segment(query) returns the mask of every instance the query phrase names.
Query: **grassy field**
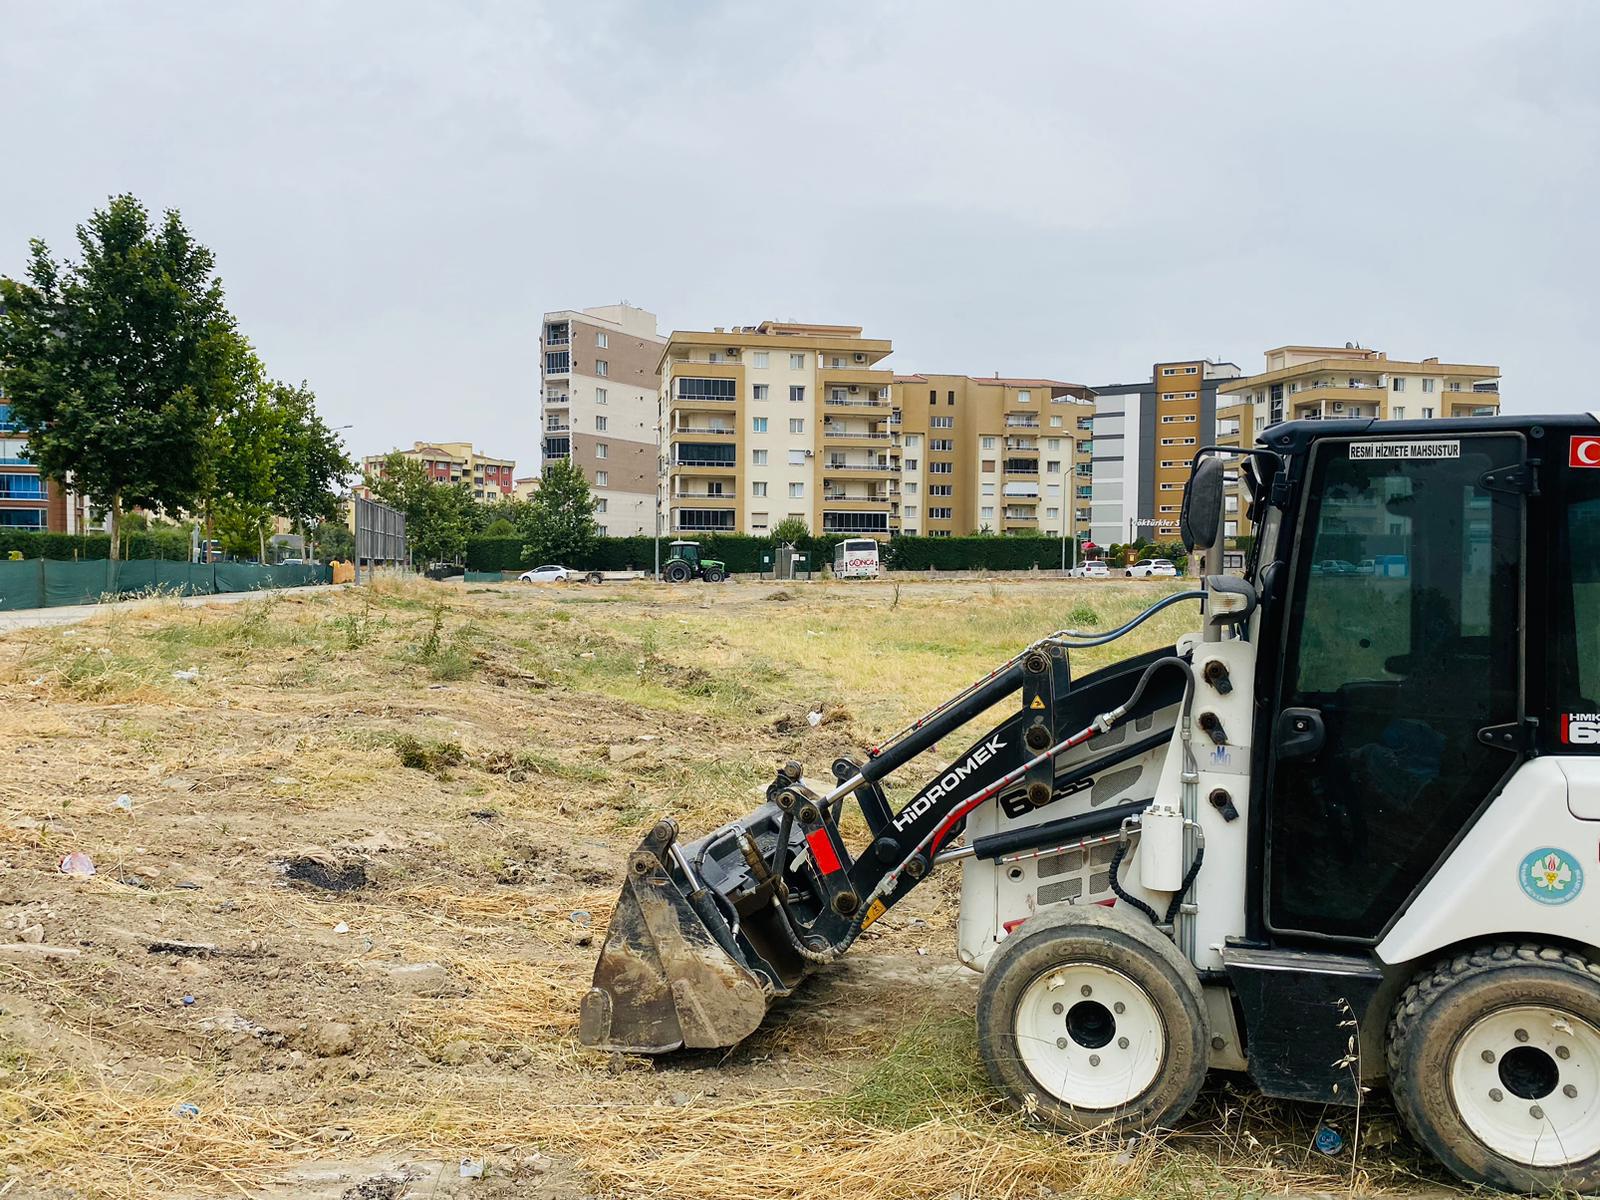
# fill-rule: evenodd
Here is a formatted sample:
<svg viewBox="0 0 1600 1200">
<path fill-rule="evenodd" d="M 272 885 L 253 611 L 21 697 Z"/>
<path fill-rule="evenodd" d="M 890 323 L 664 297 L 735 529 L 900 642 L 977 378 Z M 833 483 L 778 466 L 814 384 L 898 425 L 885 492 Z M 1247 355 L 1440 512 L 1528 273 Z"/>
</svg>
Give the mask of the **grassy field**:
<svg viewBox="0 0 1600 1200">
<path fill-rule="evenodd" d="M 1239 1080 L 1216 1080 L 1182 1130 L 1122 1145 L 1044 1135 L 998 1107 L 977 1063 L 971 1015 L 976 979 L 953 963 L 956 876 L 938 874 L 735 1051 L 649 1060 L 592 1054 L 575 1043 L 576 1014 L 629 848 L 660 813 L 695 831 L 753 808 L 777 763 L 796 757 L 820 774 L 838 753 L 861 750 L 1044 633 L 1066 626 L 1109 628 L 1174 588 L 1167 583 L 969 582 L 527 588 L 406 583 L 200 609 L 153 602 L 78 625 L 0 637 L 0 733 L 9 752 L 0 797 L 0 1063 L 0 1197 L 296 1196 L 394 1199 L 408 1195 L 914 1198 L 1066 1195 L 1233 1196 L 1279 1190 L 1404 1191 L 1439 1177 L 1402 1142 L 1375 1097 L 1358 1156 L 1326 1159 L 1307 1148 L 1320 1119 L 1348 1115 L 1264 1101 Z M 1081 654 L 1076 672 L 1178 636 L 1195 610 L 1177 605 L 1119 647 Z M 69 879 L 57 865 L 72 850 L 92 856 L 95 875 Z M 487 1164 L 484 1179 L 461 1180 L 459 1158 Z"/>
</svg>

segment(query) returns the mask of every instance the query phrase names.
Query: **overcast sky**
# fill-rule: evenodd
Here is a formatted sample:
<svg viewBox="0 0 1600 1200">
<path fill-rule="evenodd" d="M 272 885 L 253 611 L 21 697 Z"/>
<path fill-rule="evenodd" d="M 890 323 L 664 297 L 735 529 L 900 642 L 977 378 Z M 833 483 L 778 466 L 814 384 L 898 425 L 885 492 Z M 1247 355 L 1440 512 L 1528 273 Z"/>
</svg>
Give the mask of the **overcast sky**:
<svg viewBox="0 0 1600 1200">
<path fill-rule="evenodd" d="M 1266 346 L 1357 340 L 1400 356 L 1501 364 L 1509 410 L 1600 409 L 1587 382 L 1600 283 L 1600 6 L 1584 3 L 877 3 L 379 2 L 102 4 L 0 0 L 0 76 L 7 100 L 0 163 L 0 273 L 18 274 L 31 235 L 68 252 L 73 226 L 114 191 L 176 209 L 218 256 L 232 308 L 276 375 L 309 382 L 357 455 L 419 440 L 469 439 L 530 469 L 536 452 L 537 330 L 542 311 L 626 300 L 658 312 L 665 330 L 788 318 L 855 325 L 894 341 L 896 369 L 1050 376 L 1093 384 L 1144 378 L 1155 359 L 1219 356 L 1256 371 Z"/>
</svg>

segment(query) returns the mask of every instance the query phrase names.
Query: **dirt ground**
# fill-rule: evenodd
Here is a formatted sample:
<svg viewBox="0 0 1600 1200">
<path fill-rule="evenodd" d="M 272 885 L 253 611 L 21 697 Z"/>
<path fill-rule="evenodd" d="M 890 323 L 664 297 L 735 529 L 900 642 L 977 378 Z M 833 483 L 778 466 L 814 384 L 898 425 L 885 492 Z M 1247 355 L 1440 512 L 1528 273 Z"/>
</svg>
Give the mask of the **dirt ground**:
<svg viewBox="0 0 1600 1200">
<path fill-rule="evenodd" d="M 1044 1135 L 997 1105 L 978 1068 L 970 1019 L 977 980 L 953 962 L 956 875 L 936 875 L 735 1050 L 647 1059 L 590 1053 L 575 1043 L 576 1016 L 629 850 L 661 813 L 697 832 L 754 807 L 778 763 L 796 757 L 821 776 L 837 754 L 862 749 L 1041 634 L 1073 623 L 1108 629 L 1173 585 L 1045 581 L 478 587 L 410 582 L 196 609 L 157 599 L 71 628 L 13 631 L 0 644 L 0 1106 L 0 1197 L 250 1197 L 397 1200 L 404 1197 L 1234 1195 L 1282 1190 L 1405 1191 L 1440 1181 L 1374 1099 L 1363 1116 L 1264 1101 L 1241 1080 L 1217 1080 L 1179 1133 L 1111 1146 Z M 1170 640 L 1193 615 L 1180 605 L 1131 638 L 1128 651 Z M 1364 1145 L 1327 1159 L 1308 1148 L 1324 1118 Z M 67 855 L 87 855 L 93 875 L 63 873 Z M 1082 672 L 1122 651 L 1105 650 L 1074 664 Z"/>
</svg>

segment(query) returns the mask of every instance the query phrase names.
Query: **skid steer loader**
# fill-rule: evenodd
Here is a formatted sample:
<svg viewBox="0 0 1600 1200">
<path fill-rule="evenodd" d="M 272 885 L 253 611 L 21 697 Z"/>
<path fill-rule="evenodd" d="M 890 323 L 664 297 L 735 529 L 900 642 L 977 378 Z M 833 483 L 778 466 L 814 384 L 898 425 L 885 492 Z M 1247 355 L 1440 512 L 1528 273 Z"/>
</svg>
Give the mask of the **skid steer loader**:
<svg viewBox="0 0 1600 1200">
<path fill-rule="evenodd" d="M 1325 420 L 1278 425 L 1253 450 L 1201 449 L 1184 496 L 1180 528 L 1203 580 L 1108 634 L 1053 633 L 820 782 L 786 763 L 752 815 L 690 842 L 663 818 L 635 850 L 579 1022 L 585 1044 L 643 1053 L 732 1045 L 937 868 L 962 869 L 958 957 L 981 973 L 976 1036 L 995 1087 L 1062 1130 L 1140 1130 L 1173 1124 L 1193 1102 L 1209 1067 L 1246 1071 L 1268 1096 L 1352 1105 L 1364 1086 L 1386 1081 L 1408 1129 L 1462 1179 L 1526 1192 L 1600 1188 L 1600 882 L 1587 879 L 1600 865 L 1600 416 L 1393 421 Z M 1164 607 L 1197 602 L 1197 627 L 1176 644 L 1073 679 L 1071 652 L 1118 638 Z M 888 789 L 889 775 L 1009 697 L 1017 710 L 912 793 Z M 1251 550 L 1243 577 L 1221 574 L 1227 473 L 1245 485 Z M 857 805 L 870 835 L 847 842 L 839 828 L 844 804 Z"/>
</svg>

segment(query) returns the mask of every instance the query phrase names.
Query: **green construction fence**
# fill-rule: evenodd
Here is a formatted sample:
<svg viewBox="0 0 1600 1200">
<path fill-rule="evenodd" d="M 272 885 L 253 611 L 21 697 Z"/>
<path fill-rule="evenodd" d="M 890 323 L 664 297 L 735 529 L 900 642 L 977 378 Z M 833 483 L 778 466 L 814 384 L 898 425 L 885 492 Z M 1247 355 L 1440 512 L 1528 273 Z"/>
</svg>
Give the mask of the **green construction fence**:
<svg viewBox="0 0 1600 1200">
<path fill-rule="evenodd" d="M 72 561 L 51 559 L 30 559 L 18 561 L 0 560 L 0 611 L 97 603 L 106 600 L 153 593 L 199 595 L 312 585 L 331 582 L 330 568 L 316 564 L 269 566 L 230 563 L 200 564 L 157 559 Z"/>
</svg>

